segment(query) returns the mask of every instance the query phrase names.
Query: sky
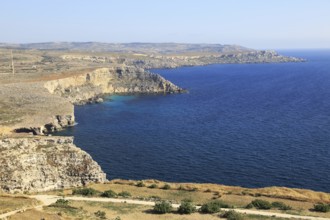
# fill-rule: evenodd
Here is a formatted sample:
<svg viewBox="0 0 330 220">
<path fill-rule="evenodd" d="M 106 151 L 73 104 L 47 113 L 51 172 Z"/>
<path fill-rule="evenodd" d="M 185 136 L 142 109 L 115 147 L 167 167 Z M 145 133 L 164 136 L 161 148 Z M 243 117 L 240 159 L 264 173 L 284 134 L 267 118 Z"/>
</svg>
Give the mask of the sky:
<svg viewBox="0 0 330 220">
<path fill-rule="evenodd" d="M 235 44 L 257 49 L 296 49 L 319 48 L 330 48 L 330 0 L 47 0 L 0 0 L 0 42 L 13 43 L 19 43 L 72 41 L 79 42 L 94 41 L 116 43 L 139 42 L 166 42 Z"/>
</svg>

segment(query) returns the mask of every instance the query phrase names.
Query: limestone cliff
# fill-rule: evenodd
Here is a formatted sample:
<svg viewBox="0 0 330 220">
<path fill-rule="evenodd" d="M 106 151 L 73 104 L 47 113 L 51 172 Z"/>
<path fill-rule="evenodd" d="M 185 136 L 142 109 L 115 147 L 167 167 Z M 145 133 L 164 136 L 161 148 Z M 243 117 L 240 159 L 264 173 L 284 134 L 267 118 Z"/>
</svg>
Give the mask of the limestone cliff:
<svg viewBox="0 0 330 220">
<path fill-rule="evenodd" d="M 65 188 L 70 187 L 82 186 L 91 182 L 104 182 L 107 178 L 98 164 L 85 152 L 73 144 L 73 138 L 69 137 L 29 137 L 24 138 L 16 138 L 0 139 L 0 189 L 11 192 L 37 191 L 41 191 Z"/>
<path fill-rule="evenodd" d="M 66 98 L 72 103 L 77 104 L 83 104 L 87 102 L 92 101 L 105 94 L 141 93 L 173 93 L 182 92 L 182 89 L 160 76 L 160 75 L 151 73 L 143 69 L 130 66 L 120 66 L 122 67 L 103 68 L 97 69 L 93 71 L 65 78 L 48 81 L 44 85 L 51 94 L 56 94 Z"/>
<path fill-rule="evenodd" d="M 84 104 L 106 94 L 123 93 L 169 93 L 182 92 L 180 88 L 160 76 L 135 67 L 121 66 L 109 68 L 101 68 L 91 71 L 83 71 L 68 75 L 56 75 L 52 78 L 48 78 L 24 83 L 8 83 L 0 87 L 0 115 L 5 117 L 0 117 L 0 129 L 5 126 L 19 133 L 31 133 L 35 135 L 41 135 L 53 132 L 74 124 L 74 104 Z M 80 186 L 84 185 L 90 182 L 106 182 L 106 177 L 98 164 L 92 159 L 90 155 L 73 145 L 73 138 L 67 137 L 25 136 L 23 137 L 0 138 L 0 189 L 11 192 L 40 191 Z"/>
</svg>

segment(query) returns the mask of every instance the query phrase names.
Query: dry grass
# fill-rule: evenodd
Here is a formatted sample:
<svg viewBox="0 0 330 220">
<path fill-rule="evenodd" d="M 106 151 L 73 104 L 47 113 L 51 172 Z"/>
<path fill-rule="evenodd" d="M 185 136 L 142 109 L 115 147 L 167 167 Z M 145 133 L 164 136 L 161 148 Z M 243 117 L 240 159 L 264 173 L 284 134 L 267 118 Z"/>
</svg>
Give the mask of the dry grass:
<svg viewBox="0 0 330 220">
<path fill-rule="evenodd" d="M 330 194 L 328 193 L 312 191 L 313 190 L 300 189 L 281 187 L 252 188 L 247 188 L 232 186 L 228 186 L 217 184 L 209 184 L 187 183 L 168 183 L 156 180 L 145 180 L 143 181 L 146 185 L 150 185 L 154 183 L 161 185 L 169 184 L 173 189 L 181 187 L 187 190 L 191 190 L 202 191 L 208 190 L 212 192 L 217 193 L 220 195 L 228 195 L 226 194 L 240 195 L 261 196 L 280 199 L 309 202 L 315 203 L 318 202 L 330 203 Z M 110 182 L 111 183 L 123 184 L 126 185 L 134 184 L 138 181 L 128 180 L 123 180 L 117 179 Z"/>
<path fill-rule="evenodd" d="M 282 198 L 259 195 L 260 194 L 249 194 L 246 189 L 241 188 L 241 191 L 231 190 L 240 187 L 236 187 L 218 186 L 222 189 L 221 191 L 212 184 L 189 184 L 169 183 L 153 180 L 144 180 L 145 187 L 140 187 L 134 186 L 140 181 L 114 180 L 105 184 L 92 184 L 87 186 L 102 192 L 110 189 L 118 193 L 124 191 L 131 193 L 132 197 L 140 199 L 147 200 L 151 197 L 158 197 L 163 200 L 168 200 L 174 203 L 178 203 L 184 199 L 191 199 L 196 204 L 200 204 L 217 199 L 221 200 L 235 207 L 243 208 L 253 200 L 258 199 L 266 200 L 270 202 L 280 201 L 292 207 L 294 209 L 289 211 L 269 210 L 272 212 L 276 212 L 301 215 L 317 216 L 330 218 L 330 213 L 319 213 L 310 211 L 315 202 L 311 201 L 302 201 Z M 72 191 L 70 190 L 65 190 L 60 192 L 58 191 L 49 192 L 48 194 L 65 195 L 71 195 Z M 161 189 L 165 184 L 169 184 L 172 188 L 168 190 Z M 157 188 L 151 189 L 147 187 L 153 184 L 157 184 Z M 225 191 L 225 189 L 231 189 L 230 191 Z"/>
<path fill-rule="evenodd" d="M 19 209 L 24 208 L 28 208 L 40 203 L 37 200 L 21 196 L 17 196 L 1 195 L 0 198 L 0 214 Z"/>
<path fill-rule="evenodd" d="M 10 217 L 9 216 L 9 220 L 38 220 L 42 219 L 49 220 L 61 220 L 72 219 L 70 218 L 62 217 L 55 213 L 48 213 L 44 211 L 30 210 L 28 210 L 28 211 L 20 213 L 18 213 Z"/>
<path fill-rule="evenodd" d="M 161 215 L 156 215 L 151 213 L 152 207 L 148 206 L 134 205 L 132 204 L 118 203 L 90 202 L 76 201 L 70 202 L 70 206 L 79 208 L 83 210 L 84 214 L 82 217 L 80 214 L 68 215 L 63 209 L 59 208 L 51 211 L 55 212 L 61 212 L 63 216 L 69 217 L 73 217 L 87 219 L 96 219 L 94 213 L 100 210 L 105 212 L 107 219 L 114 219 L 118 216 L 123 220 L 153 220 L 157 219 L 162 220 L 212 220 L 214 219 L 219 220 L 218 214 L 212 215 L 202 215 L 197 213 L 190 215 L 179 215 L 174 213 Z M 47 211 L 50 211 L 48 208 Z"/>
</svg>

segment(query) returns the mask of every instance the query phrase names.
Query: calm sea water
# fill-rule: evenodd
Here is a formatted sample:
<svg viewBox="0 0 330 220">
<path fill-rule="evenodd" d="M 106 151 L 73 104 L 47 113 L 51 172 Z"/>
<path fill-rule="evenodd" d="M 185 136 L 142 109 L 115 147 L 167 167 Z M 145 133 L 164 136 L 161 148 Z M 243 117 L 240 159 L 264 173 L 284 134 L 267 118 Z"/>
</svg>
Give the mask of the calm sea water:
<svg viewBox="0 0 330 220">
<path fill-rule="evenodd" d="M 112 96 L 110 101 L 100 104 L 77 106 L 75 112 L 78 125 L 59 134 L 74 135 L 76 144 L 91 154 L 107 174 L 107 178 L 143 179 L 150 178 L 178 182 L 207 182 L 248 187 L 282 186 L 304 188 L 330 192 L 330 51 L 281 51 L 282 53 L 309 59 L 304 63 L 212 65 L 200 67 L 191 67 L 174 69 L 154 70 L 178 85 L 189 90 L 189 94 L 167 95 Z"/>
</svg>

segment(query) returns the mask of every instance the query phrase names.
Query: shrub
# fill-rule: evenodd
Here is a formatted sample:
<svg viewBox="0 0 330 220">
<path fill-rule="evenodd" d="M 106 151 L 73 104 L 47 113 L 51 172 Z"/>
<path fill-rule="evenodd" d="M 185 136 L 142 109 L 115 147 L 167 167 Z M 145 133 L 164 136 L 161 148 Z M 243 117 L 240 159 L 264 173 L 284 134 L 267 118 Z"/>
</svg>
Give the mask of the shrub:
<svg viewBox="0 0 330 220">
<path fill-rule="evenodd" d="M 106 213 L 103 211 L 98 210 L 98 211 L 94 213 L 96 217 L 103 219 L 106 219 Z"/>
<path fill-rule="evenodd" d="M 230 206 L 222 201 L 216 200 L 218 201 L 213 201 L 203 204 L 200 210 L 203 213 L 216 213 L 220 211 L 220 208 L 230 208 Z"/>
<path fill-rule="evenodd" d="M 69 203 L 69 201 L 64 199 L 59 199 L 55 202 L 55 206 L 58 207 L 67 207 Z"/>
<path fill-rule="evenodd" d="M 181 203 L 180 207 L 178 209 L 178 213 L 181 214 L 190 214 L 196 211 L 196 207 L 195 206 L 192 202 L 191 200 L 183 200 Z"/>
<path fill-rule="evenodd" d="M 325 204 L 319 203 L 318 204 L 314 204 L 314 208 L 313 210 L 317 212 L 329 212 L 330 210 L 330 206 L 329 204 Z"/>
<path fill-rule="evenodd" d="M 257 200 L 253 200 L 251 203 L 253 206 L 254 207 L 257 209 L 262 209 L 264 210 L 271 209 L 272 206 L 270 202 L 264 200 L 256 199 Z"/>
<path fill-rule="evenodd" d="M 226 212 L 220 217 L 227 218 L 227 220 L 242 220 L 244 219 L 243 215 L 232 210 Z"/>
<path fill-rule="evenodd" d="M 171 189 L 171 186 L 169 184 L 165 184 L 162 189 L 167 190 Z"/>
<path fill-rule="evenodd" d="M 153 209 L 154 213 L 161 214 L 163 214 L 168 213 L 172 211 L 172 206 L 169 202 L 165 201 L 161 201 L 161 202 L 156 203 Z"/>
<path fill-rule="evenodd" d="M 135 185 L 138 187 L 145 187 L 145 184 L 143 182 L 139 182 Z"/>
<path fill-rule="evenodd" d="M 252 203 L 250 203 L 244 208 L 249 209 L 250 209 L 254 207 Z"/>
<path fill-rule="evenodd" d="M 116 193 L 112 190 L 106 190 L 108 191 L 104 191 L 101 195 L 102 197 L 113 198 L 117 197 L 117 193 Z"/>
<path fill-rule="evenodd" d="M 282 202 L 276 202 L 278 201 L 274 202 L 270 205 L 273 205 L 271 206 L 280 210 L 291 210 L 292 208 L 291 206 L 287 205 Z"/>
<path fill-rule="evenodd" d="M 80 188 L 78 189 L 74 189 L 72 193 L 74 195 L 92 196 L 96 195 L 100 192 L 96 190 L 91 188 Z"/>
<path fill-rule="evenodd" d="M 131 197 L 131 193 L 130 193 L 126 191 L 121 191 L 123 192 L 118 193 L 118 196 L 122 197 L 127 198 Z"/>
<path fill-rule="evenodd" d="M 157 188 L 157 184 L 152 184 L 148 187 L 150 188 L 154 189 L 152 188 Z"/>
</svg>

